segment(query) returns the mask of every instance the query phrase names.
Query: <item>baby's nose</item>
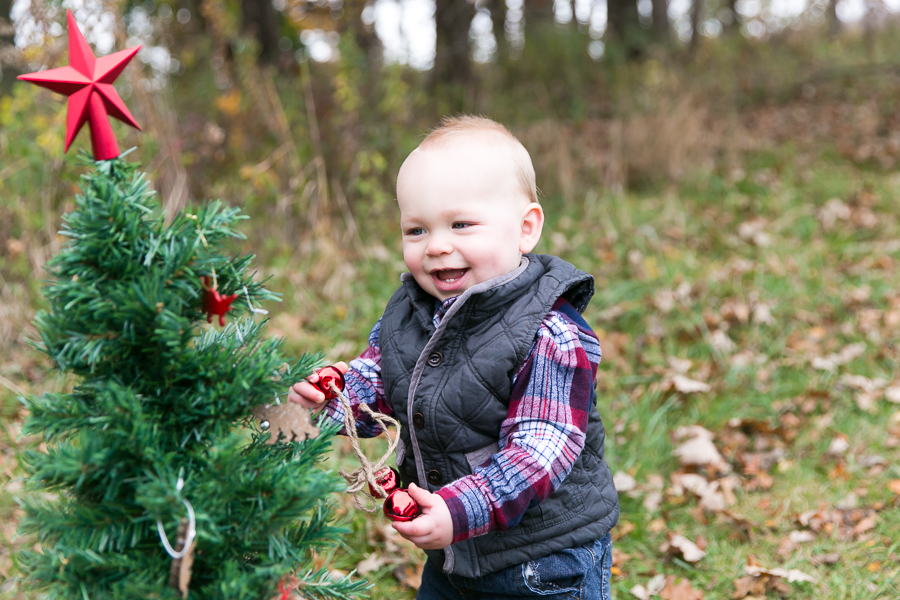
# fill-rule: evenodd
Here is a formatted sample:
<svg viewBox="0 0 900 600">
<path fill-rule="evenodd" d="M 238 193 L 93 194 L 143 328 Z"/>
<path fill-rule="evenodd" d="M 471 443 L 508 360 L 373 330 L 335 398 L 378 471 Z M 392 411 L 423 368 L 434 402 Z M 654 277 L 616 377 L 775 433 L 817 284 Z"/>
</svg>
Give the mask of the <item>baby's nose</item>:
<svg viewBox="0 0 900 600">
<path fill-rule="evenodd" d="M 429 241 L 426 247 L 426 253 L 431 256 L 434 256 L 451 253 L 453 249 L 452 245 L 446 237 L 437 235 L 439 236 L 432 236 Z"/>
</svg>

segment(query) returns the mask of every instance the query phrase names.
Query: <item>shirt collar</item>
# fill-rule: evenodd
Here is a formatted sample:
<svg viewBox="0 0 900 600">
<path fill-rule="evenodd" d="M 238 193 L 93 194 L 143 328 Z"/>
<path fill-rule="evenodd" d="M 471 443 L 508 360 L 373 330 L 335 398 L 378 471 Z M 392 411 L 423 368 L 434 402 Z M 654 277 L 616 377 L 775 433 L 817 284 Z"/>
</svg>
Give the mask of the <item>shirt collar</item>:
<svg viewBox="0 0 900 600">
<path fill-rule="evenodd" d="M 443 301 L 435 299 L 435 309 L 433 317 L 433 323 L 436 329 L 446 313 L 459 297 L 460 296 L 454 296 Z"/>
</svg>

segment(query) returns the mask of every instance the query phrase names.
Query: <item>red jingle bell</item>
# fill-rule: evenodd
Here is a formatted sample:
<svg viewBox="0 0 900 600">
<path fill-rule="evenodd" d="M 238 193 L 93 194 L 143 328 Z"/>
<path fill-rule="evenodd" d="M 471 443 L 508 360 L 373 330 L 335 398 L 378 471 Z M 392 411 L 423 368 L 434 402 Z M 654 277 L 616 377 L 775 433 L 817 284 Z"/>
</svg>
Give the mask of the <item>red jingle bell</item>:
<svg viewBox="0 0 900 600">
<path fill-rule="evenodd" d="M 383 507 L 384 514 L 393 521 L 410 521 L 421 515 L 421 509 L 417 502 L 411 497 L 406 489 L 395 489 L 388 497 L 385 501 Z"/>
<path fill-rule="evenodd" d="M 316 382 L 310 382 L 313 386 L 324 394 L 327 401 L 338 396 L 332 388 L 332 382 L 341 392 L 345 386 L 344 375 L 335 366 L 329 366 L 317 371 L 318 379 Z"/>
<path fill-rule="evenodd" d="M 400 487 L 400 480 L 399 475 L 396 470 L 390 467 L 385 467 L 375 474 L 375 482 L 382 487 L 385 493 L 389 495 L 391 492 Z M 380 495 L 372 484 L 369 484 L 369 488 L 370 492 L 373 497 L 379 497 Z"/>
</svg>

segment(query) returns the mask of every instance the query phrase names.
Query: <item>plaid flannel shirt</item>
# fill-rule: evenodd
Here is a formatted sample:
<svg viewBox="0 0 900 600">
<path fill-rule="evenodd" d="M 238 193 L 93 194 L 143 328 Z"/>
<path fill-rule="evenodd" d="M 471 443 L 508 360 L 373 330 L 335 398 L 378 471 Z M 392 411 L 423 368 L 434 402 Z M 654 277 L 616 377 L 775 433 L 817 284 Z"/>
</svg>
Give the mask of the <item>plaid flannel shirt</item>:
<svg viewBox="0 0 900 600">
<path fill-rule="evenodd" d="M 535 506 L 555 491 L 567 476 L 584 446 L 592 391 L 601 354 L 597 337 L 575 309 L 565 299 L 559 299 L 544 319 L 536 334 L 531 350 L 514 377 L 507 416 L 501 425 L 499 443 L 501 450 L 473 470 L 473 474 L 453 481 L 436 492 L 445 500 L 453 519 L 454 543 L 495 530 L 506 530 L 518 524 L 527 509 Z M 392 415 L 393 411 L 385 399 L 380 366 L 380 319 L 370 332 L 368 349 L 351 362 L 346 378 L 347 392 L 360 436 L 371 437 L 381 433 L 381 428 L 357 408 L 360 402 L 383 414 Z M 344 411 L 338 401 L 325 406 L 326 418 L 342 424 Z M 445 300 L 435 311 L 434 321 L 436 327 L 456 297 Z"/>
</svg>

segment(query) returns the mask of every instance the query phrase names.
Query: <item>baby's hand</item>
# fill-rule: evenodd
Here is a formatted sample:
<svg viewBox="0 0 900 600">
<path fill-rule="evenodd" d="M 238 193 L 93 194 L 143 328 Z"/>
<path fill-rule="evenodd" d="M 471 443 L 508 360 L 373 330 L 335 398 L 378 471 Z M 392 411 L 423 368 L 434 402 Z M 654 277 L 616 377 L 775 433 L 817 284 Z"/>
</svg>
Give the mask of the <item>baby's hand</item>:
<svg viewBox="0 0 900 600">
<path fill-rule="evenodd" d="M 451 514 L 443 498 L 411 483 L 408 489 L 409 494 L 419 505 L 422 510 L 422 514 L 413 520 L 404 522 L 393 522 L 392 526 L 403 537 L 422 549 L 444 549 L 453 542 L 453 527 Z"/>
<path fill-rule="evenodd" d="M 321 408 L 326 396 L 309 382 L 317 382 L 319 378 L 318 372 L 311 374 L 306 380 L 295 383 L 290 389 L 288 395 L 288 400 L 297 403 L 306 408 L 316 409 Z M 345 362 L 339 362 L 332 365 L 336 368 L 343 374 L 347 374 L 348 366 Z"/>
</svg>

